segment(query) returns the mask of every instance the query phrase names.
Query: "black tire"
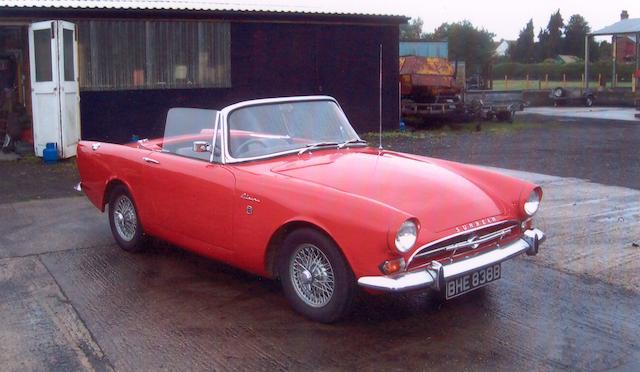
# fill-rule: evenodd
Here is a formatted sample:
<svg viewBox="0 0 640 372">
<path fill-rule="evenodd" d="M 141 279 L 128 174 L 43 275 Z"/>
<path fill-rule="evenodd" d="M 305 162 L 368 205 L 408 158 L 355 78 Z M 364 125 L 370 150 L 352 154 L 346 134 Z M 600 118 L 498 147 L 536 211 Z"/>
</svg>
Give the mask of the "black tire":
<svg viewBox="0 0 640 372">
<path fill-rule="evenodd" d="M 116 243 L 124 250 L 130 252 L 139 252 L 143 250 L 145 246 L 146 240 L 134 200 L 124 186 L 116 186 L 112 191 L 109 198 L 109 211 L 108 209 L 110 227 Z M 122 209 L 129 206 L 133 209 Z M 123 221 L 118 224 L 117 220 Z"/>
<path fill-rule="evenodd" d="M 508 111 L 504 111 L 496 114 L 497 120 L 501 122 L 506 122 L 513 123 L 513 116 L 512 112 Z"/>
<path fill-rule="evenodd" d="M 278 271 L 285 296 L 295 311 L 312 320 L 324 323 L 332 323 L 344 317 L 350 310 L 356 291 L 356 282 L 350 267 L 334 242 L 324 234 L 316 230 L 308 228 L 303 228 L 294 231 L 287 236 L 283 243 L 278 260 Z M 317 258 L 330 265 L 326 271 L 326 265 L 315 265 L 312 269 L 313 273 L 300 264 L 295 264 L 296 258 L 304 257 L 305 252 L 321 253 Z M 322 288 L 311 287 L 315 283 L 320 284 L 325 283 L 326 287 Z M 331 288 L 331 294 L 327 296 L 325 288 Z M 333 285 L 327 284 L 332 277 Z M 319 301 L 314 304 L 310 303 L 315 299 Z M 326 296 L 315 295 L 321 292 Z M 309 277 L 304 276 L 306 270 Z M 309 279 L 308 283 L 302 282 Z"/>
<path fill-rule="evenodd" d="M 553 96 L 557 98 L 561 98 L 565 96 L 566 94 L 566 93 L 565 89 L 561 87 L 558 87 L 553 90 Z"/>
<path fill-rule="evenodd" d="M 594 97 L 589 95 L 585 99 L 584 105 L 585 103 L 585 107 L 592 107 L 594 102 Z"/>
<path fill-rule="evenodd" d="M 506 119 L 508 123 L 513 124 L 515 117 L 515 112 L 511 111 L 510 111 L 508 112 L 507 113 L 507 119 Z"/>
</svg>

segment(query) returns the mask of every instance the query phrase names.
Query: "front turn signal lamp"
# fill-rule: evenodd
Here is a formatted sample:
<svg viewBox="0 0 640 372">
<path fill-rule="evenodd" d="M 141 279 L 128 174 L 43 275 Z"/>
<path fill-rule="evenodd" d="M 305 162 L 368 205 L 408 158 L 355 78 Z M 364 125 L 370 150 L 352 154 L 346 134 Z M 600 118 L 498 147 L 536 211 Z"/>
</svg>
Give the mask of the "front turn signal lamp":
<svg viewBox="0 0 640 372">
<path fill-rule="evenodd" d="M 386 274 L 387 275 L 399 272 L 403 270 L 406 266 L 406 264 L 404 258 L 398 258 L 400 259 L 388 260 L 383 262 L 379 267 L 382 273 Z"/>
</svg>

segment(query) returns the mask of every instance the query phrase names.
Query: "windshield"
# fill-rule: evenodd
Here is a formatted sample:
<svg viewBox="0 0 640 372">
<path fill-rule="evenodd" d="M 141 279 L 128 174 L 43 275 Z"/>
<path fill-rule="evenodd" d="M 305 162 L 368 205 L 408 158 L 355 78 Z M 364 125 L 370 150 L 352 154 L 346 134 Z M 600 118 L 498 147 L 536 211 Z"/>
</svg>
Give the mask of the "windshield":
<svg viewBox="0 0 640 372">
<path fill-rule="evenodd" d="M 284 102 L 243 107 L 233 111 L 228 117 L 229 152 L 231 156 L 237 159 L 257 157 L 306 148 L 312 145 L 339 144 L 359 138 L 340 108 L 334 101 L 312 101 Z"/>
<path fill-rule="evenodd" d="M 218 111 L 213 110 L 190 108 L 173 108 L 168 111 L 165 127 L 163 140 L 160 146 L 162 152 L 175 154 L 181 156 L 208 161 L 211 157 L 211 147 L 213 138 L 214 128 Z M 195 152 L 193 144 L 196 141 L 204 142 L 209 150 L 201 152 Z M 220 153 L 219 146 L 219 135 L 214 150 L 214 161 L 218 158 Z"/>
</svg>

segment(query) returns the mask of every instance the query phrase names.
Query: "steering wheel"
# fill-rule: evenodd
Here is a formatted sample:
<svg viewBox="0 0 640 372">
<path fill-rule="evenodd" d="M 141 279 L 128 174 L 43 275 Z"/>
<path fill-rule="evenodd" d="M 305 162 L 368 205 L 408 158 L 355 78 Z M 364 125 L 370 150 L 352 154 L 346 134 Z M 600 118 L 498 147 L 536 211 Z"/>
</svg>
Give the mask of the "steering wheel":
<svg viewBox="0 0 640 372">
<path fill-rule="evenodd" d="M 247 151 L 252 144 L 257 144 L 261 145 L 266 150 L 269 146 L 265 143 L 264 139 L 258 138 L 253 138 L 244 142 L 236 148 L 235 153 L 238 154 L 242 154 Z"/>
</svg>

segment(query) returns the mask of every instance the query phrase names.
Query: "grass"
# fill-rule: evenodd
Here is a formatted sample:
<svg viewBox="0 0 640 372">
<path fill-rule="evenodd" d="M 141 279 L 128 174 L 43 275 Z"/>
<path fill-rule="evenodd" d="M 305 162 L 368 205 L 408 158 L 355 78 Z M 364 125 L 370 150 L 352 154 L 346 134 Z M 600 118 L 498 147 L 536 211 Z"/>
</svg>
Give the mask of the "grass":
<svg viewBox="0 0 640 372">
<path fill-rule="evenodd" d="M 30 154 L 26 155 L 22 155 L 20 159 L 20 162 L 33 164 L 38 163 L 42 163 L 42 158 L 37 157 L 33 154 Z"/>
<path fill-rule="evenodd" d="M 444 124 L 440 123 L 438 128 L 422 128 L 416 126 L 414 130 L 409 129 L 402 131 L 398 130 L 386 131 L 382 133 L 383 140 L 394 140 L 407 139 L 416 140 L 435 139 L 446 136 L 467 133 L 485 133 L 497 135 L 504 135 L 530 127 L 533 123 L 520 121 L 516 118 L 514 123 L 487 121 L 482 122 L 480 131 L 476 131 L 476 122 L 463 123 L 457 122 L 452 122 Z M 372 144 L 378 143 L 379 135 L 377 132 L 369 132 L 362 135 L 362 138 Z M 429 125 L 427 124 L 422 126 L 425 127 Z"/>
<path fill-rule="evenodd" d="M 504 80 L 493 80 L 493 90 L 511 90 L 540 89 L 544 90 L 551 89 L 558 87 L 575 88 L 581 88 L 583 85 L 581 81 L 567 81 L 566 83 L 562 81 L 550 81 L 546 82 L 542 80 L 529 80 L 528 85 L 526 80 L 508 80 L 508 82 Z M 624 88 L 631 88 L 631 82 L 618 82 L 617 87 Z M 598 81 L 590 81 L 589 86 L 592 88 L 598 87 Z M 610 82 L 607 82 L 607 86 L 610 86 Z"/>
<path fill-rule="evenodd" d="M 44 164 L 43 159 L 32 154 L 28 154 L 26 155 L 22 155 L 20 159 L 18 160 L 20 163 L 34 165 L 42 165 L 43 167 L 47 167 L 47 169 L 51 169 L 63 171 L 68 169 L 75 170 L 76 168 L 76 161 L 75 157 L 68 159 L 59 159 L 56 164 L 48 165 Z"/>
</svg>

